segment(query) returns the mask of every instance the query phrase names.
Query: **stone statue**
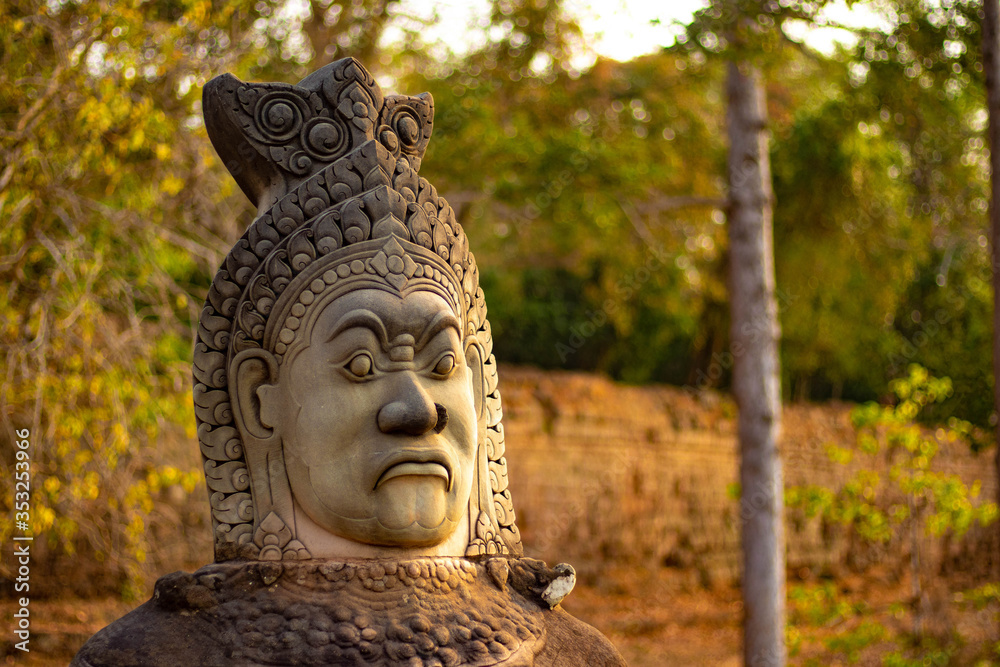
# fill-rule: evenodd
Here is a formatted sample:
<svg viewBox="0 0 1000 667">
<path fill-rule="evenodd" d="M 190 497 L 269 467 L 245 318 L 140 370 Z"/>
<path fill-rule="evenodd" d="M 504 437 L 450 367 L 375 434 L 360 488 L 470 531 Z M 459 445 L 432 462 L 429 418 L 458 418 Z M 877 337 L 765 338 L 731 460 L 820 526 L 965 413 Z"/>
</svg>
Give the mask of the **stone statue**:
<svg viewBox="0 0 1000 667">
<path fill-rule="evenodd" d="M 507 483 L 500 398 L 486 306 L 466 236 L 445 199 L 417 173 L 431 134 L 434 104 L 430 96 L 385 95 L 362 65 L 349 57 L 322 68 L 296 85 L 244 83 L 227 74 L 210 81 L 203 92 L 207 131 L 230 173 L 258 208 L 257 217 L 231 251 L 212 283 L 200 321 L 194 359 L 194 399 L 215 535 L 215 565 L 159 579 L 152 600 L 92 637 L 73 661 L 73 665 L 476 665 L 624 665 L 620 655 L 598 631 L 566 614 L 558 605 L 576 580 L 571 567 L 524 559 Z"/>
</svg>

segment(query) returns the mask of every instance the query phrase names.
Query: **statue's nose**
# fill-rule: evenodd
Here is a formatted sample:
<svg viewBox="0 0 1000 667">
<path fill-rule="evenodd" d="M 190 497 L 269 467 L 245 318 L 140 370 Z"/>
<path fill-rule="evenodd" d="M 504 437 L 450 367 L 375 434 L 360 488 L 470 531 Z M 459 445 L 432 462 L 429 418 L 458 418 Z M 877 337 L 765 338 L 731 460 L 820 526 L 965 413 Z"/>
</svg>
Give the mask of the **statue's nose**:
<svg viewBox="0 0 1000 667">
<path fill-rule="evenodd" d="M 381 432 L 389 434 L 422 435 L 431 431 L 440 432 L 447 420 L 447 415 L 443 406 L 434 403 L 411 372 L 399 372 L 394 380 L 395 385 L 391 394 L 391 400 L 380 408 L 377 416 L 378 426 Z"/>
</svg>

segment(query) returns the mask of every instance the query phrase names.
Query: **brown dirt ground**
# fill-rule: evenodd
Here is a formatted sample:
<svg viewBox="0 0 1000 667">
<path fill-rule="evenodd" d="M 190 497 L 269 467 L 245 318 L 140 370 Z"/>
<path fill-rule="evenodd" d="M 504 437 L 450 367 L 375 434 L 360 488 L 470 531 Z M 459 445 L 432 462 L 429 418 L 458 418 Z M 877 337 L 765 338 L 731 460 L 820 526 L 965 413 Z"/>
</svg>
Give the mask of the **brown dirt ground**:
<svg viewBox="0 0 1000 667">
<path fill-rule="evenodd" d="M 597 577 L 583 579 L 564 604 L 566 610 L 603 631 L 619 649 L 631 667 L 698 666 L 737 666 L 741 664 L 741 602 L 738 588 L 717 586 L 713 591 L 691 586 L 683 573 L 666 569 L 651 572 L 634 568 L 608 568 Z M 31 653 L 16 652 L 6 632 L 0 647 L 4 665 L 43 666 L 64 666 L 87 637 L 136 606 L 113 598 L 91 599 L 32 600 Z M 945 636 L 942 624 L 959 629 L 965 640 L 947 665 L 1000 665 L 1000 626 L 996 607 L 978 611 L 955 605 L 952 590 L 961 590 L 952 585 L 943 588 L 944 607 L 929 606 L 928 633 Z M 884 656 L 898 647 L 890 641 L 877 642 L 850 657 L 823 646 L 827 640 L 848 635 L 861 620 L 834 618 L 817 627 L 804 628 L 790 665 L 880 665 Z M 865 602 L 873 611 L 874 617 L 894 635 L 910 627 L 910 616 L 890 609 L 891 601 L 907 599 L 909 583 L 870 577 L 835 582 L 840 595 L 853 603 Z M 0 600 L 0 616 L 9 621 L 16 608 L 14 600 Z M 795 615 L 794 603 L 789 612 Z"/>
</svg>

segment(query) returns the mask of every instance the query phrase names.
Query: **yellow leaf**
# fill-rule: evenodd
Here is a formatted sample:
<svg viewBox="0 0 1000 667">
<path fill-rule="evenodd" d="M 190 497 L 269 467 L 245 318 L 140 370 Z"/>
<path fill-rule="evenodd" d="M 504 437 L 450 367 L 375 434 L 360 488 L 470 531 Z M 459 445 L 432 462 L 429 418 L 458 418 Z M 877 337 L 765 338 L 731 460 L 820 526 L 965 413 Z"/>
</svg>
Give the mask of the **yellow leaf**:
<svg viewBox="0 0 1000 667">
<path fill-rule="evenodd" d="M 181 191 L 184 186 L 184 181 L 181 179 L 173 175 L 169 175 L 162 180 L 160 186 L 161 191 L 171 196 L 175 195 Z"/>
<path fill-rule="evenodd" d="M 137 150 L 141 148 L 145 140 L 145 133 L 143 129 L 139 127 L 133 134 L 131 140 L 130 146 L 132 150 Z"/>
</svg>

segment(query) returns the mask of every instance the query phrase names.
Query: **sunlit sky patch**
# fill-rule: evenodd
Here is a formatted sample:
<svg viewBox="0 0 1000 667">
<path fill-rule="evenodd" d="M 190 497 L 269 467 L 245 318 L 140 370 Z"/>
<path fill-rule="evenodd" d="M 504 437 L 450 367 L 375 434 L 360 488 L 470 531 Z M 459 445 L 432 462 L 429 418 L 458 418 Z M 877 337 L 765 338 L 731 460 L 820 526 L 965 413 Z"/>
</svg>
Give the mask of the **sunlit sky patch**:
<svg viewBox="0 0 1000 667">
<path fill-rule="evenodd" d="M 566 10 L 578 20 L 583 33 L 583 50 L 574 56 L 573 67 L 585 70 L 598 55 L 625 62 L 672 44 L 697 10 L 707 5 L 707 0 L 674 0 L 655 2 L 644 0 L 566 0 Z M 403 0 L 399 13 L 427 23 L 421 30 L 422 40 L 443 57 L 449 54 L 460 55 L 483 44 L 487 37 L 490 4 L 488 0 Z M 836 44 L 850 45 L 854 39 L 850 32 L 834 28 L 812 28 L 801 24 L 789 26 L 787 32 L 790 38 L 804 41 L 813 48 L 827 54 L 832 53 Z M 857 4 L 850 10 L 843 0 L 839 0 L 827 7 L 822 17 L 829 22 L 850 27 L 885 27 L 878 16 L 865 6 Z M 393 27 L 384 37 L 390 44 L 401 36 L 402 27 Z"/>
</svg>

